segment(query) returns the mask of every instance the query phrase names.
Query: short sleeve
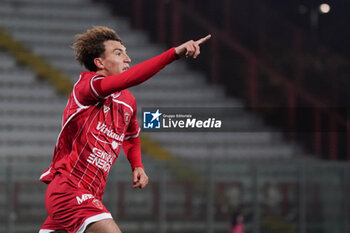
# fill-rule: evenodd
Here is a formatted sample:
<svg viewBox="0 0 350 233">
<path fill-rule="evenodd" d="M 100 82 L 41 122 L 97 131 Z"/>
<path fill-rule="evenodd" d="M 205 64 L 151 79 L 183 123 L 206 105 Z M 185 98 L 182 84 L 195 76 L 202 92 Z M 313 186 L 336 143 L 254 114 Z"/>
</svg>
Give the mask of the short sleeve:
<svg viewBox="0 0 350 233">
<path fill-rule="evenodd" d="M 103 77 L 93 72 L 83 72 L 80 77 L 79 81 L 74 85 L 73 92 L 75 100 L 81 105 L 84 106 L 88 106 L 104 99 L 100 97 L 94 89 L 93 87 L 93 83 L 95 80 L 102 79 Z"/>
</svg>

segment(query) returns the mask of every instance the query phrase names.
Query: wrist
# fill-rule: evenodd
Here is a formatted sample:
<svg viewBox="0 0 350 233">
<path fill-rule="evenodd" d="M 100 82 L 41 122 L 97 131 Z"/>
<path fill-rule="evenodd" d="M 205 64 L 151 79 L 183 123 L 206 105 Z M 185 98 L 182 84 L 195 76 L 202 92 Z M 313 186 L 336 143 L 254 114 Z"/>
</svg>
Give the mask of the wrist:
<svg viewBox="0 0 350 233">
<path fill-rule="evenodd" d="M 139 169 L 145 170 L 144 169 L 143 165 L 138 165 L 133 167 L 132 166 L 132 171 Z"/>
<path fill-rule="evenodd" d="M 180 53 L 180 51 L 178 47 L 173 47 L 174 58 L 177 59 L 181 58 Z"/>
</svg>

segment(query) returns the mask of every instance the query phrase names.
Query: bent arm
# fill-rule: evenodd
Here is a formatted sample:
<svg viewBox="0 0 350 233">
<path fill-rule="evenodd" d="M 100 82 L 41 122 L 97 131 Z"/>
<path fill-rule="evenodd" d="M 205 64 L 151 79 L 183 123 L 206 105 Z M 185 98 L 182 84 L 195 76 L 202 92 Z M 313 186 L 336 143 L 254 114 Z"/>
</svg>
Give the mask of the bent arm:
<svg viewBox="0 0 350 233">
<path fill-rule="evenodd" d="M 137 167 L 139 167 L 143 168 L 143 166 L 141 156 L 141 146 L 139 137 L 135 137 L 137 138 L 132 138 L 123 142 L 123 149 L 128 160 L 133 170 L 134 169 Z"/>
<path fill-rule="evenodd" d="M 145 172 L 144 168 L 141 161 L 141 153 L 140 140 L 138 136 L 137 138 L 133 138 L 125 141 L 123 143 L 123 149 L 130 163 L 132 168 L 133 184 L 132 188 L 144 188 L 148 183 L 148 177 Z"/>
</svg>

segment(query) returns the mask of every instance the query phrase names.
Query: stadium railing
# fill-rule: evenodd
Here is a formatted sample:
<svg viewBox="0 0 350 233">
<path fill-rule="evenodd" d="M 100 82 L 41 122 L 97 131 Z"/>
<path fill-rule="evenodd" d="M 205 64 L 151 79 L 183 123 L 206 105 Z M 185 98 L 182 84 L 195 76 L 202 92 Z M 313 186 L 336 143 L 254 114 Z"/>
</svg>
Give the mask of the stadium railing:
<svg viewBox="0 0 350 233">
<path fill-rule="evenodd" d="M 350 213 L 350 203 L 348 199 L 350 167 L 349 163 L 323 162 L 308 161 L 302 160 L 291 163 L 286 163 L 279 161 L 209 161 L 187 160 L 186 164 L 191 165 L 206 183 L 202 191 L 195 188 L 197 180 L 189 177 L 180 181 L 172 175 L 163 164 L 147 163 L 143 164 L 149 171 L 150 182 L 149 187 L 141 191 L 132 189 L 130 169 L 126 158 L 116 163 L 117 169 L 111 170 L 103 201 L 122 229 L 128 232 L 190 232 L 194 233 L 205 232 L 227 232 L 232 214 L 238 210 L 242 211 L 246 218 L 246 231 L 255 233 L 266 232 L 282 233 L 308 232 L 313 233 L 326 232 L 341 233 L 349 231 Z M 46 211 L 43 203 L 46 185 L 37 181 L 38 177 L 43 168 L 47 166 L 48 161 L 26 161 L 28 162 L 4 163 L 0 164 L 0 233 L 29 232 L 36 232 L 46 217 Z"/>
<path fill-rule="evenodd" d="M 173 46 L 189 39 L 200 37 L 209 33 L 213 35 L 206 50 L 196 63 L 191 63 L 192 67 L 206 71 L 210 82 L 224 84 L 228 93 L 246 99 L 248 103 L 248 108 L 257 111 L 276 107 L 275 114 L 270 122 L 286 128 L 286 138 L 293 141 L 297 140 L 303 144 L 308 152 L 315 154 L 319 158 L 334 160 L 350 160 L 350 121 L 347 116 L 347 104 L 350 97 L 346 87 L 350 86 L 346 76 L 350 62 L 331 52 L 314 38 L 308 36 L 299 28 L 258 1 L 254 4 L 244 1 L 217 0 L 213 5 L 211 1 L 179 0 L 151 0 L 115 1 L 103 0 L 109 3 L 117 14 L 131 17 L 134 27 L 150 30 L 150 35 L 155 41 Z M 306 120 L 297 113 L 306 109 L 308 112 Z"/>
</svg>

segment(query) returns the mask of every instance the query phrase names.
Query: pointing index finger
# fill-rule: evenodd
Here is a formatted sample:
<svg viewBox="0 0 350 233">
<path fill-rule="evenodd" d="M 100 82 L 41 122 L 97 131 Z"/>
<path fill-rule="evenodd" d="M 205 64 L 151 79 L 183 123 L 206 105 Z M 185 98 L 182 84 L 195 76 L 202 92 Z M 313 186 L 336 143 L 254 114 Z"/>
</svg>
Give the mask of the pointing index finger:
<svg viewBox="0 0 350 233">
<path fill-rule="evenodd" d="M 208 34 L 207 36 L 200 39 L 195 42 L 199 45 L 205 42 L 211 38 L 211 34 Z"/>
</svg>

